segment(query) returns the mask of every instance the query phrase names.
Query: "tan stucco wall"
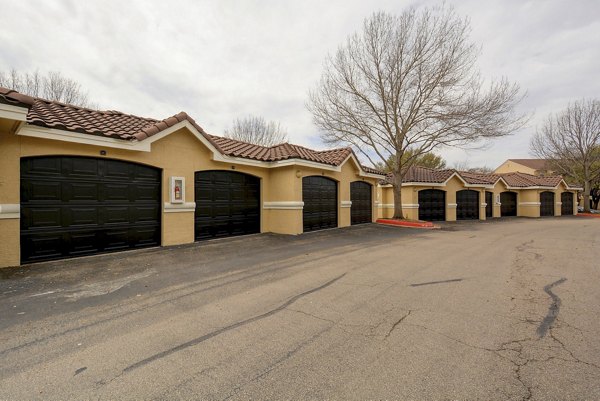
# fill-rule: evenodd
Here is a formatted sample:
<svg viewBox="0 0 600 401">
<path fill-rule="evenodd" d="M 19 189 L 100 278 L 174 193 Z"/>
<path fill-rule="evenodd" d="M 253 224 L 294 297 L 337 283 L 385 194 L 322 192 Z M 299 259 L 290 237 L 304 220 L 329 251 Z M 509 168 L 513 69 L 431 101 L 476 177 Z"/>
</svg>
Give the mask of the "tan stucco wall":
<svg viewBox="0 0 600 401">
<path fill-rule="evenodd" d="M 380 202 L 377 206 L 378 210 L 377 214 L 378 218 L 392 218 L 394 213 L 394 196 L 392 187 L 388 185 L 378 187 L 378 191 L 380 194 Z M 413 205 L 417 204 L 416 197 L 416 192 L 414 187 L 402 187 L 401 197 L 402 197 L 403 210 L 402 211 L 404 218 L 412 220 L 418 220 L 418 209 L 413 207 L 408 207 L 408 205 Z"/>
<path fill-rule="evenodd" d="M 185 202 L 194 202 L 194 172 L 206 170 L 233 170 L 261 178 L 261 232 L 272 232 L 284 234 L 302 234 L 302 209 L 262 209 L 264 202 L 302 202 L 302 176 L 323 175 L 338 181 L 338 227 L 350 226 L 350 207 L 341 207 L 341 201 L 350 201 L 350 182 L 360 180 L 373 184 L 373 200 L 377 195 L 376 190 L 377 178 L 358 177 L 359 169 L 352 159 L 342 165 L 340 172 L 308 167 L 292 166 L 273 168 L 218 162 L 214 161 L 210 150 L 185 128 L 179 130 L 153 143 L 150 152 L 135 151 L 22 136 L 14 134 L 16 126 L 13 121 L 0 119 L 0 198 L 0 204 L 20 204 L 20 158 L 29 156 L 72 155 L 122 160 L 145 164 L 162 169 L 162 203 L 169 202 L 169 183 L 172 176 L 186 177 Z M 161 225 L 161 245 L 171 245 L 194 242 L 194 211 L 167 212 L 163 210 Z M 20 228 L 19 219 L 0 219 L 0 267 L 20 264 Z M 377 218 L 377 210 L 374 204 L 373 219 Z M 106 155 L 100 156 L 100 150 L 106 151 Z"/>
<path fill-rule="evenodd" d="M 517 192 L 519 192 L 517 200 L 518 204 L 517 215 L 523 217 L 540 217 L 540 193 L 544 191 L 533 189 L 523 189 Z"/>
<path fill-rule="evenodd" d="M 359 169 L 352 159 L 343 164 L 340 172 L 302 166 L 297 166 L 292 170 L 294 175 L 286 184 L 295 187 L 295 193 L 301 196 L 297 199 L 302 201 L 302 178 L 310 176 L 322 176 L 330 178 L 338 182 L 338 227 L 346 227 L 351 225 L 351 207 L 342 207 L 342 202 L 348 202 L 351 200 L 350 193 L 350 184 L 354 181 L 363 181 L 369 183 L 372 187 L 372 194 L 373 204 L 372 217 L 374 222 L 377 218 L 377 209 L 375 203 L 377 199 L 377 185 L 378 179 L 362 177 L 359 176 Z M 298 233 L 302 233 L 302 215 L 300 210 L 300 225 Z"/>
<path fill-rule="evenodd" d="M 495 174 L 500 174 L 514 172 L 520 172 L 528 174 L 535 175 L 536 171 L 535 169 L 528 167 L 510 160 L 507 160 L 494 171 Z"/>
</svg>

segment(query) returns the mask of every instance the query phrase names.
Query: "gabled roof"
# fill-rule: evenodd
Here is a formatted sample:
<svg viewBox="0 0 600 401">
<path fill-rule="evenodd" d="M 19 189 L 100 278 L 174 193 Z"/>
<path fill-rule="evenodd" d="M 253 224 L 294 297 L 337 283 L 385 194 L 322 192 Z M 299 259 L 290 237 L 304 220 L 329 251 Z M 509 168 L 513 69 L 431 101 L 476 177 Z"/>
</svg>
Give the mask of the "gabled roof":
<svg viewBox="0 0 600 401">
<path fill-rule="evenodd" d="M 271 162 L 284 160 L 297 159 L 335 166 L 339 166 L 352 155 L 356 158 L 351 148 L 342 148 L 320 151 L 310 149 L 302 146 L 286 143 L 268 147 L 253 144 L 208 134 L 185 112 L 181 112 L 171 117 L 161 120 L 136 116 L 115 111 L 100 111 L 28 96 L 9 89 L 0 87 L 0 103 L 28 108 L 26 119 L 28 124 L 65 131 L 110 138 L 126 141 L 142 141 L 160 133 L 177 124 L 186 121 L 218 151 L 223 155 L 260 161 Z M 359 166 L 365 173 L 380 175 L 385 175 L 375 169 Z"/>
<path fill-rule="evenodd" d="M 508 173 L 498 174 L 498 176 L 504 180 L 508 186 L 513 187 L 551 187 L 553 188 L 560 184 L 563 180 L 562 176 L 537 176 L 519 172 L 512 172 Z"/>
<path fill-rule="evenodd" d="M 277 161 L 291 159 L 301 159 L 321 163 L 333 165 L 339 165 L 352 154 L 351 148 L 341 148 L 330 150 L 318 151 L 294 144 L 284 143 L 268 147 L 253 144 L 218 136 L 210 135 L 213 140 L 219 147 L 224 155 L 247 158 L 264 161 Z M 383 174 L 379 172 L 375 174 Z"/>
<path fill-rule="evenodd" d="M 403 181 L 406 185 L 417 184 L 445 184 L 454 174 L 468 185 L 479 186 L 493 186 L 501 179 L 508 187 L 515 188 L 529 188 L 533 187 L 552 188 L 556 188 L 563 180 L 562 176 L 537 176 L 519 172 L 515 172 L 500 174 L 488 174 L 468 172 L 449 169 L 439 170 L 417 166 L 413 166 L 408 171 Z M 391 183 L 391 175 L 388 174 L 385 179 L 380 182 L 383 186 Z M 576 189 L 578 188 L 568 185 L 565 181 L 565 185 L 570 188 Z"/>
<path fill-rule="evenodd" d="M 452 175 L 456 173 L 456 170 L 450 169 L 439 170 L 417 166 L 412 166 L 408 171 L 403 181 L 408 183 L 412 182 L 419 183 L 443 183 L 447 181 Z"/>
<path fill-rule="evenodd" d="M 548 162 L 550 162 L 546 159 L 509 159 L 506 161 L 511 161 L 536 170 L 547 170 L 549 166 L 548 167 Z"/>
<path fill-rule="evenodd" d="M 494 185 L 498 180 L 499 176 L 494 174 L 473 173 L 473 172 L 458 171 L 457 173 L 469 184 L 476 185 Z"/>
</svg>

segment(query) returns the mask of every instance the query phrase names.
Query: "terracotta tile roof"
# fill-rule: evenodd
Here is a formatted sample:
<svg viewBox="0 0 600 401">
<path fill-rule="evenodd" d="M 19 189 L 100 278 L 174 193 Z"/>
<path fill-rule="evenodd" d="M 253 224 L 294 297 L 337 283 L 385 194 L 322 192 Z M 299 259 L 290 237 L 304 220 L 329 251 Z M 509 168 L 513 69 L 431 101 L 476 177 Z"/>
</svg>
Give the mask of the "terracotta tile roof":
<svg viewBox="0 0 600 401">
<path fill-rule="evenodd" d="M 520 188 L 537 187 L 543 187 L 554 188 L 563 180 L 562 176 L 537 176 L 518 172 L 514 172 L 501 174 L 485 174 L 452 170 L 454 169 L 438 170 L 416 166 L 410 168 L 404 179 L 404 183 L 420 183 L 424 184 L 431 183 L 443 183 L 455 173 L 468 184 L 473 185 L 494 185 L 501 178 L 505 181 L 508 186 Z M 385 179 L 380 181 L 381 185 L 391 184 L 391 176 L 388 174 Z"/>
<path fill-rule="evenodd" d="M 500 177 L 511 187 L 530 187 L 534 186 L 549 187 L 555 187 L 563 180 L 562 176 L 537 176 L 519 172 L 512 172 L 497 175 Z"/>
<path fill-rule="evenodd" d="M 544 159 L 508 159 L 508 160 L 536 170 L 544 170 L 548 169 L 548 160 Z"/>
<path fill-rule="evenodd" d="M 18 106 L 23 107 L 30 107 L 33 103 L 35 99 L 34 98 L 6 88 L 0 87 L 0 103 Z"/>
<path fill-rule="evenodd" d="M 291 159 L 300 159 L 337 166 L 341 164 L 353 151 L 349 148 L 341 148 L 323 151 L 316 151 L 302 146 L 286 143 L 279 144 L 269 147 L 262 146 L 240 141 L 228 138 L 210 135 L 212 139 L 221 149 L 223 154 L 230 156 L 247 158 L 264 161 L 277 161 Z M 377 174 L 383 174 L 376 170 L 370 169 Z"/>
<path fill-rule="evenodd" d="M 408 171 L 404 179 L 404 182 L 432 183 L 442 183 L 449 179 L 457 171 L 452 169 L 448 169 L 440 170 L 416 166 L 412 166 Z"/>
<path fill-rule="evenodd" d="M 183 121 L 187 121 L 220 152 L 225 155 L 263 161 L 275 161 L 291 159 L 299 159 L 336 166 L 338 166 L 354 152 L 349 148 L 342 148 L 322 151 L 318 151 L 287 143 L 266 147 L 208 134 L 186 113 L 182 112 L 163 120 L 159 120 L 127 114 L 116 111 L 99 111 L 32 97 L 4 88 L 0 87 L 0 103 L 10 104 L 28 108 L 27 123 L 34 125 L 92 135 L 103 136 L 124 140 L 141 141 Z M 361 166 L 363 170 L 373 174 L 385 175 L 379 171 Z"/>
<path fill-rule="evenodd" d="M 465 181 L 469 184 L 476 185 L 494 185 L 500 176 L 493 174 L 487 174 L 459 171 L 458 173 L 463 179 Z"/>
</svg>

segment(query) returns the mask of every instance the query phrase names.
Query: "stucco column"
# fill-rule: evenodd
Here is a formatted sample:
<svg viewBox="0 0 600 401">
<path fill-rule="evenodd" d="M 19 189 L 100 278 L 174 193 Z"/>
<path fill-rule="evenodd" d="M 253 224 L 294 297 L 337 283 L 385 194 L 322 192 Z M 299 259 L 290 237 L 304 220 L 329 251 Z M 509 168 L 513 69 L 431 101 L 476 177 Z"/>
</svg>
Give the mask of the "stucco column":
<svg viewBox="0 0 600 401">
<path fill-rule="evenodd" d="M 486 200 L 486 196 L 485 198 L 486 193 L 485 189 L 481 189 L 480 192 L 479 197 L 480 203 L 479 216 L 479 220 L 486 220 L 486 205 L 487 207 Z"/>
<path fill-rule="evenodd" d="M 456 221 L 457 217 L 456 216 L 457 209 L 456 196 L 456 191 L 446 191 L 446 221 Z"/>
<path fill-rule="evenodd" d="M 303 233 L 303 208 L 304 204 L 302 198 L 302 179 L 304 175 L 303 171 L 292 166 L 272 170 L 269 177 L 268 190 L 263 192 L 261 214 L 263 223 L 262 232 L 271 232 L 281 234 L 289 234 L 295 235 Z"/>
<path fill-rule="evenodd" d="M 19 156 L 20 152 L 19 138 L 8 131 L 4 131 L 0 129 L 0 141 L 2 144 L 3 154 L 0 158 L 0 267 L 17 266 L 20 264 L 20 160 Z"/>
</svg>

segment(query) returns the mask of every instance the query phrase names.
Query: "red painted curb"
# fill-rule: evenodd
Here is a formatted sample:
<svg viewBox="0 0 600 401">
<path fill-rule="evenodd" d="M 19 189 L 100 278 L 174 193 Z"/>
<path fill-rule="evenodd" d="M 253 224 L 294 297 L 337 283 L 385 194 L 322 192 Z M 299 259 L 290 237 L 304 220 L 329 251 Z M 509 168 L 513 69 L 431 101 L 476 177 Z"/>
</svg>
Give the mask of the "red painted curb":
<svg viewBox="0 0 600 401">
<path fill-rule="evenodd" d="M 600 214 L 584 213 L 578 213 L 577 216 L 589 217 L 600 218 Z"/>
<path fill-rule="evenodd" d="M 409 227 L 424 228 L 435 228 L 432 222 L 422 221 L 409 221 L 401 220 L 383 219 L 379 219 L 375 222 L 379 224 L 389 225 Z"/>
</svg>

